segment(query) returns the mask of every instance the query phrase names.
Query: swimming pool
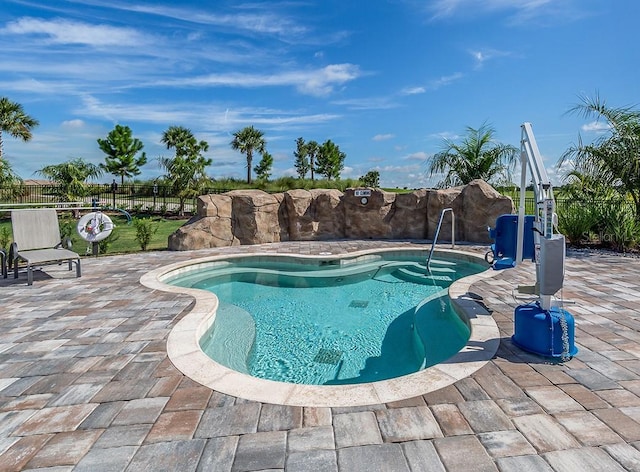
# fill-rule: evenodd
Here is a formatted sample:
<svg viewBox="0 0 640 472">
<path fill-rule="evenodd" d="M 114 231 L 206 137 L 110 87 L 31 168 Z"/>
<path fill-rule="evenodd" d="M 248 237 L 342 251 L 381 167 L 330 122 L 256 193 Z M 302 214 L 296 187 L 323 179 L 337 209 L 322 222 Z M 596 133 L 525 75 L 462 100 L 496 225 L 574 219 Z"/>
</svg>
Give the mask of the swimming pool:
<svg viewBox="0 0 640 472">
<path fill-rule="evenodd" d="M 250 252 L 255 261 L 261 259 L 269 263 L 288 263 L 291 256 L 241 247 L 215 251 L 217 255 L 172 264 L 149 272 L 141 278 L 141 283 L 149 288 L 192 296 L 196 300 L 190 309 L 171 331 L 167 341 L 167 352 L 174 366 L 193 380 L 220 392 L 251 400 L 279 404 L 318 407 L 367 405 L 390 402 L 425 394 L 451 384 L 471 374 L 488 362 L 497 350 L 500 338 L 496 323 L 485 308 L 477 303 L 469 288 L 475 281 L 494 276 L 495 271 L 486 271 L 454 281 L 445 291 L 455 314 L 471 330 L 468 342 L 456 353 L 445 361 L 410 374 L 384 380 L 360 383 L 324 385 L 310 385 L 268 380 L 249 375 L 241 368 L 233 369 L 213 360 L 205 354 L 200 342 L 211 334 L 218 315 L 219 306 L 223 304 L 215 294 L 201 289 L 168 285 L 167 280 L 194 274 L 207 267 L 228 265 L 230 260 L 237 259 L 237 253 Z M 319 249 L 333 246 L 328 241 L 319 248 L 317 243 L 310 242 L 308 247 L 302 243 L 292 244 L 294 251 L 316 251 L 316 255 L 295 255 L 296 262 L 304 266 L 325 265 L 331 270 L 331 264 L 340 264 L 339 260 L 352 260 L 358 262 L 368 259 L 374 260 L 383 257 L 423 258 L 427 252 L 414 249 L 412 243 L 377 243 L 378 249 L 357 250 L 340 256 L 325 252 L 318 254 Z M 435 258 L 446 258 L 482 264 L 482 257 L 475 253 L 436 249 Z M 343 253 L 346 245 L 335 242 L 335 246 Z M 280 244 L 272 250 L 281 250 L 288 245 Z M 330 352 L 324 352 L 329 361 L 334 355 Z M 440 303 L 440 295 L 432 299 Z M 427 296 L 427 305 L 431 299 Z M 243 349 L 248 349 L 248 342 Z"/>
<path fill-rule="evenodd" d="M 387 253 L 353 258 L 307 260 L 291 257 L 253 257 L 233 258 L 166 278 L 168 284 L 211 291 L 220 299 L 215 324 L 200 341 L 203 351 L 214 360 L 232 369 L 265 379 L 313 385 L 336 385 L 380 381 L 409 374 L 439 363 L 450 357 L 466 344 L 470 333 L 469 325 L 455 313 L 449 304 L 446 289 L 454 280 L 485 270 L 486 266 L 457 259 L 434 259 L 427 269 L 423 253 Z"/>
</svg>

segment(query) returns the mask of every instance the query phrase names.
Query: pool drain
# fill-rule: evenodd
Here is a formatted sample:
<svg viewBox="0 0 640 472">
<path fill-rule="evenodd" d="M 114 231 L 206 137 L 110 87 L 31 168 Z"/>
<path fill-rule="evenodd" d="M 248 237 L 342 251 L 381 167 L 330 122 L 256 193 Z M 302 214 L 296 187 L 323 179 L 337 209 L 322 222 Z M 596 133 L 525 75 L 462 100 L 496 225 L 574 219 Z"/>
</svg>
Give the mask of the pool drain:
<svg viewBox="0 0 640 472">
<path fill-rule="evenodd" d="M 369 302 L 368 300 L 352 300 L 349 305 L 349 307 L 354 308 L 365 308 L 368 306 Z"/>
<path fill-rule="evenodd" d="M 335 350 L 331 349 L 321 348 L 318 352 L 313 361 L 317 363 L 335 365 L 337 365 L 343 355 L 343 351 Z"/>
</svg>

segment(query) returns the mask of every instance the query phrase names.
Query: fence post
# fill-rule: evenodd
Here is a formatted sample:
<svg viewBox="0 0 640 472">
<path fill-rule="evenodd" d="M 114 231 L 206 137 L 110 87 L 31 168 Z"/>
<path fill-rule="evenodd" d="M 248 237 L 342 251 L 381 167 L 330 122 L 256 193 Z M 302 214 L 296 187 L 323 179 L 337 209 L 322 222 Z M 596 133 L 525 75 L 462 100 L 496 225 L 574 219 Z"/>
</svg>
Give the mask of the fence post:
<svg viewBox="0 0 640 472">
<path fill-rule="evenodd" d="M 115 210 L 116 207 L 116 193 L 118 186 L 114 178 L 111 185 L 112 196 L 112 200 L 113 204 L 112 205 Z"/>
</svg>

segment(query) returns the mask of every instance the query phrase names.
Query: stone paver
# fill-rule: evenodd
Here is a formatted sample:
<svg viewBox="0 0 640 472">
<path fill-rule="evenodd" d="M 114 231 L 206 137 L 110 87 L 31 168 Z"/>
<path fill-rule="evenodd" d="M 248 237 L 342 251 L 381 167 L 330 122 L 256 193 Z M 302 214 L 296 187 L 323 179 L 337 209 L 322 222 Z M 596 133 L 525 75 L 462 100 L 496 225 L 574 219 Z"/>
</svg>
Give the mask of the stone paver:
<svg viewBox="0 0 640 472">
<path fill-rule="evenodd" d="M 472 470 L 475 472 L 496 472 L 498 469 L 484 447 L 476 437 L 472 436 L 461 436 L 459 437 L 449 437 L 435 440 L 434 443 L 441 460 L 447 470 L 457 471 L 460 470 Z"/>
<path fill-rule="evenodd" d="M 312 427 L 293 429 L 288 432 L 288 450 L 292 452 L 302 452 L 317 449 L 335 449 L 335 442 L 333 428 L 330 426 L 317 426 Z"/>
<path fill-rule="evenodd" d="M 338 463 L 339 469 L 344 471 L 361 472 L 381 471 L 390 472 L 408 472 L 410 471 L 407 461 L 399 444 L 380 444 L 346 448 L 338 450 Z"/>
<path fill-rule="evenodd" d="M 386 410 L 379 410 L 375 412 L 383 438 L 385 442 L 401 442 L 422 439 L 429 439 L 443 436 L 442 432 L 429 408 L 425 406 L 408 408 L 398 408 Z"/>
<path fill-rule="evenodd" d="M 280 469 L 284 468 L 286 459 L 286 432 L 280 431 L 274 431 L 270 432 L 262 432 L 251 434 L 241 435 L 236 451 L 235 457 L 232 468 L 233 471 L 248 471 L 257 470 Z"/>
<path fill-rule="evenodd" d="M 297 452 L 292 452 L 287 457 L 285 467 L 288 472 L 307 472 L 309 471 L 338 472 L 336 452 L 328 450 L 313 450 L 315 451 Z"/>
<path fill-rule="evenodd" d="M 517 428 L 536 449 L 539 452 L 544 452 L 576 448 L 580 446 L 577 440 L 572 436 L 552 417 L 543 414 L 533 415 L 514 418 L 513 420 Z"/>
<path fill-rule="evenodd" d="M 599 472 L 603 471 L 612 472 L 622 472 L 626 470 L 603 450 L 599 448 L 594 448 L 587 447 L 583 448 L 560 452 L 556 451 L 545 454 L 544 457 L 555 470 L 574 470 L 584 472 Z"/>
<path fill-rule="evenodd" d="M 56 434 L 47 443 L 27 464 L 27 468 L 45 468 L 69 465 L 75 465 L 86 453 L 91 448 L 103 431 L 99 430 L 88 431 L 78 430 L 75 431 Z"/>
<path fill-rule="evenodd" d="M 230 471 L 232 467 L 236 452 L 239 438 L 238 436 L 228 436 L 208 439 L 197 470 L 202 472 L 211 471 Z"/>
<path fill-rule="evenodd" d="M 456 405 L 448 404 L 441 404 L 430 407 L 434 416 L 438 422 L 442 432 L 447 436 L 452 436 L 473 434 L 473 430 Z"/>
<path fill-rule="evenodd" d="M 433 441 L 423 441 L 411 441 L 403 444 L 403 449 L 407 460 L 412 471 L 431 472 L 445 472 L 445 468 L 440 459 L 433 443 Z"/>
<path fill-rule="evenodd" d="M 508 430 L 510 431 L 500 431 L 478 434 L 480 441 L 490 455 L 495 458 L 535 454 L 537 452 L 519 431 Z"/>
<path fill-rule="evenodd" d="M 474 431 L 478 433 L 514 429 L 513 424 L 494 401 L 490 400 L 484 400 L 482 401 L 471 401 L 459 404 L 459 409 L 465 417 Z"/>
<path fill-rule="evenodd" d="M 257 432 L 257 427 L 260 409 L 260 404 L 253 402 L 233 406 L 213 408 L 205 410 L 201 421 L 195 435 L 197 437 L 208 437 L 229 436 Z"/>
<path fill-rule="evenodd" d="M 383 443 L 383 441 L 374 412 L 358 412 L 354 413 L 336 414 L 333 419 L 333 424 L 335 433 L 336 447 L 341 448 Z"/>
<path fill-rule="evenodd" d="M 607 452 L 612 457 L 625 468 L 629 471 L 634 472 L 640 472 L 640 450 L 626 443 L 611 444 L 603 447 Z"/>
<path fill-rule="evenodd" d="M 620 409 L 613 408 L 594 410 L 593 414 L 618 434 L 626 441 L 632 442 L 640 440 L 640 423 L 627 416 Z"/>
<path fill-rule="evenodd" d="M 525 389 L 526 393 L 538 403 L 547 413 L 552 414 L 569 411 L 578 411 L 583 410 L 583 407 L 571 397 L 558 387 L 554 386 L 543 386 L 539 387 L 530 387 Z"/>
<path fill-rule="evenodd" d="M 578 355 L 568 363 L 554 362 L 520 350 L 512 344 L 514 302 L 511 289 L 535 281 L 535 266 L 526 264 L 473 284 L 470 290 L 481 298 L 502 331 L 497 357 L 472 375 L 440 390 L 385 404 L 355 407 L 320 408 L 263 404 L 216 392 L 184 377 L 167 356 L 165 339 L 177 321 L 193 306 L 191 297 L 149 290 L 138 283 L 142 273 L 165 264 L 209 255 L 264 252 L 311 254 L 326 252 L 338 254 L 380 247 L 429 248 L 420 242 L 341 241 L 337 242 L 299 242 L 181 252 L 157 252 L 83 259 L 83 278 L 70 277 L 64 267 L 47 267 L 47 275 L 38 272 L 33 286 L 27 287 L 24 279 L 0 279 L 3 312 L 0 318 L 0 471 L 38 470 L 88 472 L 179 470 L 186 471 L 321 470 L 331 472 L 411 471 L 440 472 L 451 470 L 526 472 L 625 470 L 640 472 L 640 259 L 603 254 L 568 254 L 563 298 L 577 302 L 566 308 L 575 316 Z M 472 251 L 484 252 L 485 248 L 467 247 Z M 607 284 L 599 277 L 606 272 Z"/>
<path fill-rule="evenodd" d="M 562 425 L 566 429 L 583 444 L 589 446 L 598 446 L 622 442 L 622 438 L 590 412 L 568 412 L 555 415 L 555 417 Z"/>
<path fill-rule="evenodd" d="M 536 455 L 531 455 L 527 456 L 522 456 L 502 458 L 497 459 L 496 463 L 499 466 L 500 472 L 553 472 L 553 470 L 549 464 L 541 457 Z"/>
<path fill-rule="evenodd" d="M 187 472 L 196 470 L 203 450 L 205 445 L 205 440 L 196 440 L 187 441 L 176 441 L 159 443 L 141 446 L 135 454 L 126 470 L 129 472 L 150 472 L 157 471 L 159 466 L 164 470 L 169 470 Z"/>
</svg>

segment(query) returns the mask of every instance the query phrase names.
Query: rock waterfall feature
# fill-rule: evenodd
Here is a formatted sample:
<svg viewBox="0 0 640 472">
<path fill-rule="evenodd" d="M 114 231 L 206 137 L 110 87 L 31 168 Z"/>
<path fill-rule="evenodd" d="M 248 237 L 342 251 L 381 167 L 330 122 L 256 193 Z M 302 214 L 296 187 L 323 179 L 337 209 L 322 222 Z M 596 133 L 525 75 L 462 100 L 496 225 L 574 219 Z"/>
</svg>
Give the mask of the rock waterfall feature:
<svg viewBox="0 0 640 472">
<path fill-rule="evenodd" d="M 487 226 L 493 226 L 498 216 L 515 211 L 511 198 L 501 195 L 484 181 L 475 180 L 465 186 L 441 190 L 423 188 L 403 195 L 370 188 L 367 197 L 362 197 L 362 189 L 347 189 L 344 193 L 334 189 L 292 190 L 272 195 L 259 190 L 237 190 L 217 195 L 200 196 L 197 203 L 197 214 L 169 237 L 168 247 L 172 250 L 186 250 L 287 241 L 350 239 L 433 239 L 441 210 L 445 208 L 454 208 L 456 240 L 478 243 L 490 243 Z M 451 232 L 451 216 L 446 216 L 441 229 L 441 238 L 448 239 Z"/>
</svg>

